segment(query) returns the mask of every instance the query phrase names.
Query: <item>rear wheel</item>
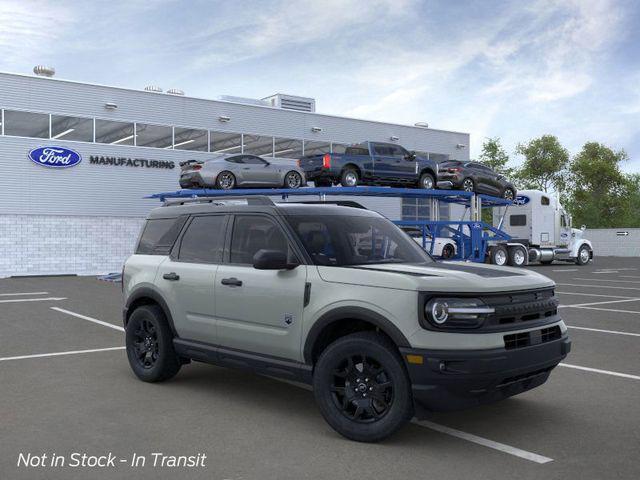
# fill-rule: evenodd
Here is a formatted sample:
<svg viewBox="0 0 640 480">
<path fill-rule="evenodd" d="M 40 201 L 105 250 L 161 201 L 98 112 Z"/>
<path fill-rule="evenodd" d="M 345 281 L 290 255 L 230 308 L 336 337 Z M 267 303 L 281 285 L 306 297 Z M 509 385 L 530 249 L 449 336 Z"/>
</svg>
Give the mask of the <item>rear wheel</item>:
<svg viewBox="0 0 640 480">
<path fill-rule="evenodd" d="M 156 305 L 145 305 L 135 309 L 128 320 L 125 331 L 126 352 L 131 368 L 138 378 L 146 382 L 157 382 L 169 379 L 176 375 L 181 367 L 181 363 L 173 347 L 173 337 L 164 313 L 161 308 Z"/>
<path fill-rule="evenodd" d="M 379 441 L 391 435 L 408 422 L 413 415 L 413 403 L 409 378 L 401 359 L 395 347 L 386 337 L 374 332 L 359 332 L 337 339 L 323 352 L 315 366 L 313 381 L 313 389 L 316 400 L 323 417 L 338 433 L 352 440 L 367 442 Z"/>
<path fill-rule="evenodd" d="M 507 264 L 508 260 L 508 253 L 505 247 L 501 245 L 496 245 L 498 246 L 493 247 L 491 253 L 491 263 L 499 266 L 503 266 Z"/>
<path fill-rule="evenodd" d="M 519 246 L 509 247 L 509 257 L 508 262 L 510 266 L 518 267 L 522 267 L 526 264 L 527 254 L 524 248 Z"/>
<path fill-rule="evenodd" d="M 435 183 L 434 176 L 429 173 L 425 173 L 421 175 L 419 182 L 419 188 L 424 189 L 434 189 L 435 187 Z"/>
<path fill-rule="evenodd" d="M 284 187 L 291 189 L 296 189 L 301 187 L 302 183 L 302 177 L 297 171 L 291 171 L 286 174 L 285 178 Z"/>
<path fill-rule="evenodd" d="M 470 178 L 465 178 L 462 183 L 462 190 L 465 191 L 470 192 L 474 192 L 475 190 L 475 186 L 474 181 Z"/>
<path fill-rule="evenodd" d="M 230 171 L 224 171 L 217 175 L 216 184 L 217 188 L 224 190 L 229 190 L 234 188 L 236 184 L 236 178 Z"/>
<path fill-rule="evenodd" d="M 347 187 L 354 187 L 358 185 L 359 181 L 359 177 L 358 173 L 355 169 L 351 168 L 346 168 L 342 173 L 340 182 L 342 186 Z"/>
<path fill-rule="evenodd" d="M 455 250 L 454 246 L 450 244 L 447 244 L 443 246 L 442 255 L 441 255 L 443 259 L 448 259 L 452 258 L 455 254 Z"/>
<path fill-rule="evenodd" d="M 512 188 L 508 187 L 503 191 L 503 198 L 507 200 L 514 200 L 515 196 L 514 190 Z"/>
</svg>

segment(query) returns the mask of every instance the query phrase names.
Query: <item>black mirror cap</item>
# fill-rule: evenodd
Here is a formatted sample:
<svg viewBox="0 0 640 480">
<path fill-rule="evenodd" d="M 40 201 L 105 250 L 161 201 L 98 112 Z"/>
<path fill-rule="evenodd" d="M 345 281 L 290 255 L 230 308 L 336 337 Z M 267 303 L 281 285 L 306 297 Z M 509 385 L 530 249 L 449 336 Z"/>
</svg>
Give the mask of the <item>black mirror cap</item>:
<svg viewBox="0 0 640 480">
<path fill-rule="evenodd" d="M 262 250 L 257 251 L 253 258 L 253 268 L 260 270 L 290 270 L 295 268 L 299 265 L 296 263 L 288 263 L 287 253 L 277 250 L 260 249 Z"/>
</svg>

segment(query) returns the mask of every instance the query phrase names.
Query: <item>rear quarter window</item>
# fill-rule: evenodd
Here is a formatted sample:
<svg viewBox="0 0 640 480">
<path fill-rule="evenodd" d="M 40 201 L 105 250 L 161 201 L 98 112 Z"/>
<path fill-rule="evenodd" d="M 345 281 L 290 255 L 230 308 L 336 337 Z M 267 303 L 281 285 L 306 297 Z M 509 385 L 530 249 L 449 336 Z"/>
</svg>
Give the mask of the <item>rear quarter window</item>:
<svg viewBox="0 0 640 480">
<path fill-rule="evenodd" d="M 175 217 L 177 218 L 155 219 L 148 219 L 144 227 L 136 250 L 136 254 L 158 255 L 167 255 L 171 249 L 180 231 L 186 220 L 186 217 Z"/>
</svg>

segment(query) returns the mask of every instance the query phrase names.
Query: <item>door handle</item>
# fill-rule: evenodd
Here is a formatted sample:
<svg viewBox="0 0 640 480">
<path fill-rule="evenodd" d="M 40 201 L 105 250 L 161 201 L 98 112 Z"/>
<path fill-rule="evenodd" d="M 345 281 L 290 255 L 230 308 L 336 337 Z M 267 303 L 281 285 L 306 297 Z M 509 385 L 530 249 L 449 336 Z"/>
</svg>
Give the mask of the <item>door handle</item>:
<svg viewBox="0 0 640 480">
<path fill-rule="evenodd" d="M 163 279 L 169 280 L 172 281 L 178 281 L 180 278 L 180 276 L 174 272 L 169 272 L 171 273 L 167 273 L 163 274 Z"/>
<path fill-rule="evenodd" d="M 224 285 L 234 287 L 238 286 L 236 287 L 242 286 L 243 282 L 234 277 L 230 277 L 232 278 L 225 278 L 221 280 L 221 284 Z"/>
</svg>

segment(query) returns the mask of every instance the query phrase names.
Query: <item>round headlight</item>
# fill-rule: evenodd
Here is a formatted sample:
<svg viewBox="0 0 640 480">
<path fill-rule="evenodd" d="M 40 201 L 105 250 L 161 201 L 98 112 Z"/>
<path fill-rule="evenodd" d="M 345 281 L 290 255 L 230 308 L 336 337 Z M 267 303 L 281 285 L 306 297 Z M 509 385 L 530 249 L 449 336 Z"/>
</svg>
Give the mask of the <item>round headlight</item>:
<svg viewBox="0 0 640 480">
<path fill-rule="evenodd" d="M 436 324 L 442 324 L 446 322 L 449 316 L 449 307 L 446 302 L 438 301 L 433 301 L 430 308 L 431 317 Z"/>
</svg>

